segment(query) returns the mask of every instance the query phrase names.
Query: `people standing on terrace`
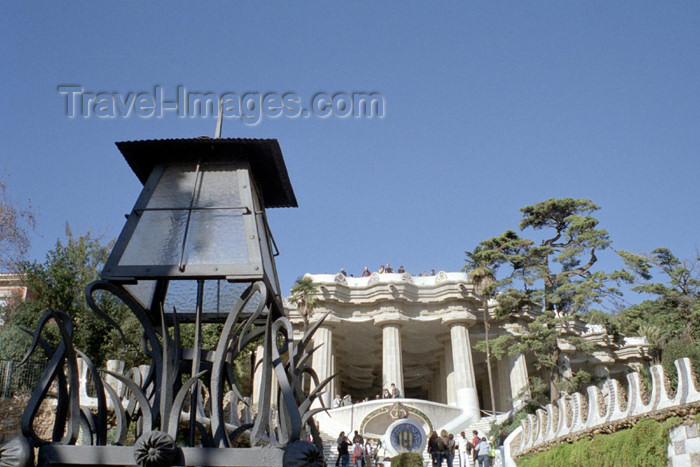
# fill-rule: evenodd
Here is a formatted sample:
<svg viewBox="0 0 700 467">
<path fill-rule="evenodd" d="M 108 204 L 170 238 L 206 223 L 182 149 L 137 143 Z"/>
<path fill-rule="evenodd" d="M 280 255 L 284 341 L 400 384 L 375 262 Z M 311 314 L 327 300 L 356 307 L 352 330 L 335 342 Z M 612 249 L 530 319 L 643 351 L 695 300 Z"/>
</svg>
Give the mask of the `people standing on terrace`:
<svg viewBox="0 0 700 467">
<path fill-rule="evenodd" d="M 363 271 L 362 273 L 362 277 L 368 277 L 372 274 L 371 273 L 368 268 L 368 267 L 365 266 Z"/>
</svg>

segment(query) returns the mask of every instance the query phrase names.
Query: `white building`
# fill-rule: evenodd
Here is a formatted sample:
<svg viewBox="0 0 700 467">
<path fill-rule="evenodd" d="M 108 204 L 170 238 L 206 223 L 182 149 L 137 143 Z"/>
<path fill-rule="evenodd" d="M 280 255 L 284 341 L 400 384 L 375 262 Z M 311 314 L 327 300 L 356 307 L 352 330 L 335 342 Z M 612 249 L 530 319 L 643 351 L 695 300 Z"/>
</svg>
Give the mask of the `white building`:
<svg viewBox="0 0 700 467">
<path fill-rule="evenodd" d="M 318 302 L 310 320 L 312 324 L 329 312 L 314 338 L 314 346 L 318 346 L 311 364 L 321 380 L 337 372 L 338 376 L 324 394 L 325 405 L 330 408 L 336 395 L 351 395 L 354 405 L 329 410 L 318 416 L 323 431 L 330 434 L 355 428 L 368 437 L 382 437 L 399 412 L 406 411 L 409 417 L 421 424 L 426 432 L 443 429 L 456 433 L 479 421 L 483 413 L 492 411 L 485 354 L 475 349 L 475 345 L 484 340 L 484 312 L 482 298 L 476 294 L 467 274 L 441 272 L 431 276 L 412 276 L 407 273 L 376 274 L 359 278 L 325 274 L 308 275 L 319 287 Z M 564 346 L 565 356 L 573 369 L 585 368 L 599 375 L 622 376 L 632 368 L 646 360 L 647 343 L 644 339 L 627 338 L 623 344 L 616 344 L 603 328 L 574 321 L 564 332 L 576 333 L 599 346 L 591 356 L 581 353 L 571 346 Z M 528 377 L 536 374 L 531 355 L 519 354 L 491 362 L 495 397 L 496 412 L 508 412 L 528 396 Z M 524 312 L 514 324 L 497 321 L 491 308 L 489 338 L 495 338 L 505 333 L 519 334 L 534 315 Z M 377 399 L 393 382 L 401 393 L 401 400 Z M 289 309 L 289 314 L 299 336 L 303 331 L 303 320 L 296 309 Z"/>
<path fill-rule="evenodd" d="M 11 301 L 16 300 L 24 301 L 27 296 L 27 288 L 23 282 L 23 276 L 19 274 L 9 273 L 0 273 L 0 325 L 4 324 L 4 307 L 8 305 Z"/>
</svg>

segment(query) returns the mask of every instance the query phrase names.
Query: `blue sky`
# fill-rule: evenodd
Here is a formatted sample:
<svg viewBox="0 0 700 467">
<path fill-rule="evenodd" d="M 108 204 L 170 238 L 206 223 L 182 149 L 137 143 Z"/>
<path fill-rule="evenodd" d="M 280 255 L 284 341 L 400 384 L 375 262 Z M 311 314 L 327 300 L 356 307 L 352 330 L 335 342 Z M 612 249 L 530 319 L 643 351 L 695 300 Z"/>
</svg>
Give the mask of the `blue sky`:
<svg viewBox="0 0 700 467">
<path fill-rule="evenodd" d="M 665 245 L 681 257 L 692 257 L 698 245 L 700 210 L 700 4 L 696 2 L 344 2 L 4 2 L 0 25 L 1 90 L 0 95 L 0 163 L 16 201 L 31 199 L 39 218 L 30 258 L 42 260 L 69 222 L 75 233 L 93 232 L 116 237 L 141 188 L 115 146 L 114 141 L 214 135 L 214 118 L 179 118 L 173 112 L 161 118 L 66 118 L 65 98 L 56 87 L 71 84 L 93 92 L 151 92 L 157 84 L 171 98 L 179 84 L 191 91 L 280 93 L 295 92 L 305 101 L 318 92 L 379 92 L 385 101 L 384 118 L 264 118 L 255 127 L 230 118 L 224 122 L 223 136 L 279 139 L 300 208 L 272 210 L 267 214 L 281 252 L 278 265 L 283 291 L 305 272 L 361 271 L 388 262 L 412 272 L 462 269 L 466 249 L 519 223 L 519 208 L 551 197 L 588 197 L 601 206 L 598 216 L 619 249 L 642 251 Z M 616 266 L 613 252 L 599 255 L 603 267 Z"/>
</svg>

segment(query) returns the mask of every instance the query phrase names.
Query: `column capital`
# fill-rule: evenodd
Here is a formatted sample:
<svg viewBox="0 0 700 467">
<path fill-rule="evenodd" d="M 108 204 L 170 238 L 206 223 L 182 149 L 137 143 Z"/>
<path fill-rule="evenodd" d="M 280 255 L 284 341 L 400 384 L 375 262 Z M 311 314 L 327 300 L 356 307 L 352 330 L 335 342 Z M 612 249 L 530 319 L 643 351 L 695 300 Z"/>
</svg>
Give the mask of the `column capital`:
<svg viewBox="0 0 700 467">
<path fill-rule="evenodd" d="M 404 323 L 408 322 L 410 319 L 396 312 L 392 313 L 381 314 L 375 317 L 374 318 L 374 324 L 377 326 L 394 325 L 398 325 L 399 327 Z"/>
<path fill-rule="evenodd" d="M 468 327 L 476 323 L 476 316 L 466 311 L 462 311 L 458 312 L 453 312 L 443 317 L 440 324 L 447 326 L 452 326 L 456 324 L 462 324 Z"/>
<path fill-rule="evenodd" d="M 328 328 L 332 329 L 337 326 L 341 324 L 341 319 L 333 315 L 328 315 L 320 326 L 322 328 Z M 313 326 L 319 319 L 310 320 L 309 326 Z"/>
</svg>

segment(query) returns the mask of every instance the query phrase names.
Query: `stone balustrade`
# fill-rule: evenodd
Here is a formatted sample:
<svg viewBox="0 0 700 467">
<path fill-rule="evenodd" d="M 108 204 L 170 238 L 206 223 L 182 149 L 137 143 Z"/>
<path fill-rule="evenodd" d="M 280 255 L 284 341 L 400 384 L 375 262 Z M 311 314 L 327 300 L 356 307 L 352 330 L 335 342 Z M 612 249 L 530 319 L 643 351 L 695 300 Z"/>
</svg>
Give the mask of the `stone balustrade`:
<svg viewBox="0 0 700 467">
<path fill-rule="evenodd" d="M 629 426 L 639 419 L 661 415 L 673 409 L 685 409 L 700 406 L 700 395 L 690 361 L 687 357 L 675 361 L 678 377 L 678 383 L 674 393 L 661 365 L 651 366 L 652 385 L 651 394 L 647 393 L 646 388 L 638 371 L 627 375 L 628 386 L 627 393 L 617 380 L 609 379 L 602 385 L 602 389 L 596 386 L 587 387 L 587 397 L 579 393 L 562 397 L 553 404 L 548 404 L 545 410 L 541 409 L 521 422 L 521 427 L 513 432 L 506 441 L 507 465 L 515 465 L 511 459 L 530 452 L 541 450 L 564 441 L 573 441 L 589 434 L 601 431 L 613 431 Z"/>
</svg>

